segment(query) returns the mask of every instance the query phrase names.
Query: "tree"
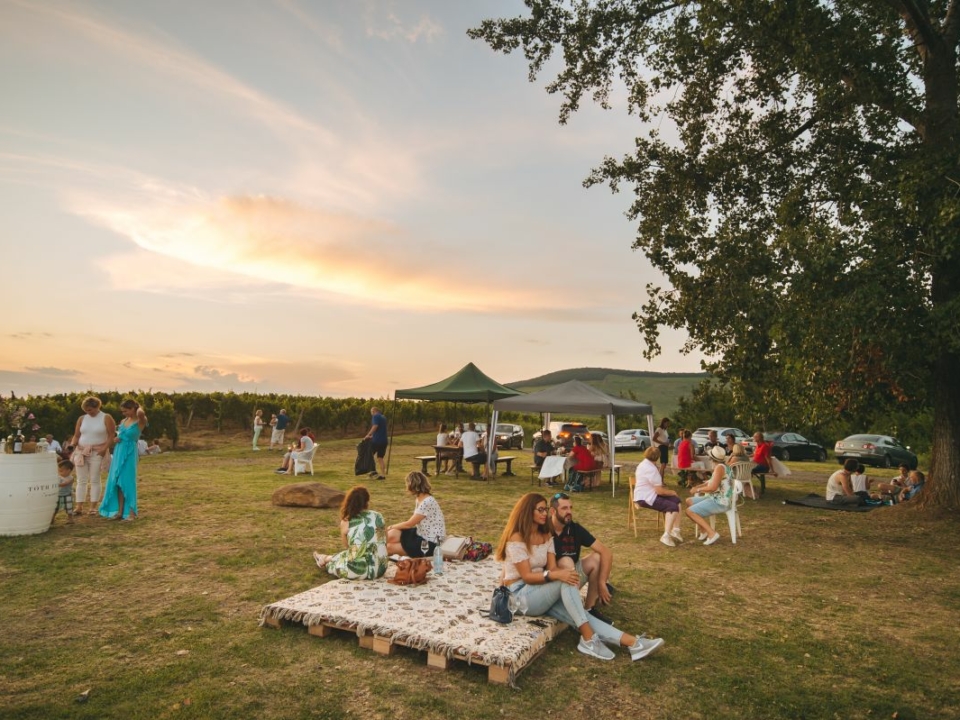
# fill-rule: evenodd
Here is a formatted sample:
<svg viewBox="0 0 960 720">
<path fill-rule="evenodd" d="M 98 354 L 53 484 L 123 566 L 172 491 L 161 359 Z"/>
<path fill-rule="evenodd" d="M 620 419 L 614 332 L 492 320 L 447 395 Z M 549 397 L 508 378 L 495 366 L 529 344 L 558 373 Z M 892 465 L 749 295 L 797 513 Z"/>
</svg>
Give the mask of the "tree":
<svg viewBox="0 0 960 720">
<path fill-rule="evenodd" d="M 657 354 L 660 327 L 686 328 L 688 350 L 699 349 L 710 359 L 704 366 L 732 388 L 741 413 L 761 418 L 766 411 L 816 427 L 844 414 L 856 419 L 869 408 L 933 404 L 932 459 L 925 503 L 955 509 L 960 507 L 960 192 L 957 60 L 960 0 L 578 0 L 527 0 L 527 16 L 485 21 L 468 34 L 507 54 L 522 48 L 533 81 L 556 55 L 557 74 L 546 90 L 563 95 L 559 120 L 564 124 L 586 95 L 607 108 L 620 99 L 644 127 L 630 156 L 604 159 L 584 184 L 631 185 L 635 196 L 629 215 L 639 224 L 635 245 L 667 279 L 670 289 L 647 286 L 648 299 L 635 319 L 646 340 L 648 357 Z"/>
</svg>

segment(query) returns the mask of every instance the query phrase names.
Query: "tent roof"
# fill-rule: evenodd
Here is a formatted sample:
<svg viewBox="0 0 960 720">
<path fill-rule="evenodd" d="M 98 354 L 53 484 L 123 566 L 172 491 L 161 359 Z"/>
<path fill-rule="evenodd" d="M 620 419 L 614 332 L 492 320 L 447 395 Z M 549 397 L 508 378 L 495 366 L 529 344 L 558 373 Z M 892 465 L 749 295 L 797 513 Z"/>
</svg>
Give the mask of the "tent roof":
<svg viewBox="0 0 960 720">
<path fill-rule="evenodd" d="M 578 380 L 572 380 L 537 392 L 498 400 L 494 402 L 494 410 L 501 411 L 563 412 L 601 415 L 652 415 L 651 405 L 609 395 Z"/>
<path fill-rule="evenodd" d="M 489 402 L 518 395 L 521 393 L 495 381 L 481 371 L 471 362 L 453 375 L 434 384 L 412 389 L 396 390 L 395 399 L 412 399 L 463 402 Z"/>
</svg>

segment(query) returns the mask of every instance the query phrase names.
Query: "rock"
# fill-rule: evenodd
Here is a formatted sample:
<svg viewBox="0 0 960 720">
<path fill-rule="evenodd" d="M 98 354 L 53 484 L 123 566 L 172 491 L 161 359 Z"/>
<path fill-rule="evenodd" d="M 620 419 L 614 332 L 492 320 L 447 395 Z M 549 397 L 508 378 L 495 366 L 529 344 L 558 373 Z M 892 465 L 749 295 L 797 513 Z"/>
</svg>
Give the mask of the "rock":
<svg viewBox="0 0 960 720">
<path fill-rule="evenodd" d="M 272 494 L 272 503 L 279 506 L 309 507 L 320 508 L 339 508 L 345 496 L 343 492 L 316 482 L 303 482 L 287 485 L 279 488 Z"/>
</svg>

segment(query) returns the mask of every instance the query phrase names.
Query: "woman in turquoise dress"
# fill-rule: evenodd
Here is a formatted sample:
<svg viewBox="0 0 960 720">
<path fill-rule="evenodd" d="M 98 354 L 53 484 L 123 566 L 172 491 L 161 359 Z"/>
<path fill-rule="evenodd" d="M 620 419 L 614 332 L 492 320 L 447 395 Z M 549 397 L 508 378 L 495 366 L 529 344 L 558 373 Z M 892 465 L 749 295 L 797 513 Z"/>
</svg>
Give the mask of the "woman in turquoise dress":
<svg viewBox="0 0 960 720">
<path fill-rule="evenodd" d="M 340 522 L 341 537 L 345 550 L 332 556 L 314 552 L 314 558 L 320 568 L 339 578 L 348 579 L 375 579 L 383 576 L 387 568 L 388 560 L 386 545 L 385 523 L 380 513 L 369 509 L 370 496 L 368 490 L 363 486 L 355 486 L 346 495 L 340 509 L 341 524 Z"/>
<path fill-rule="evenodd" d="M 129 399 L 123 402 L 120 407 L 123 418 L 117 429 L 118 435 L 114 442 L 113 458 L 99 511 L 100 516 L 110 519 L 134 520 L 137 516 L 137 495 L 136 491 L 138 454 L 137 446 L 142 430 L 147 426 L 147 417 L 139 404 Z"/>
</svg>

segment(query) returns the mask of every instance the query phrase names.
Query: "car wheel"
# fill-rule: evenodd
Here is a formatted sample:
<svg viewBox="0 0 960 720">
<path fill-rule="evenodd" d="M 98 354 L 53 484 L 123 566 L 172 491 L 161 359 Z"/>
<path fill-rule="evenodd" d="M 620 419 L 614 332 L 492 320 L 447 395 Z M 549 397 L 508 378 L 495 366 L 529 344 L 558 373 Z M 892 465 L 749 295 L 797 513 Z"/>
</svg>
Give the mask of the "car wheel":
<svg viewBox="0 0 960 720">
<path fill-rule="evenodd" d="M 784 448 L 781 452 L 781 455 L 780 460 L 785 462 L 790 460 L 790 454 L 788 450 Z"/>
<path fill-rule="evenodd" d="M 819 462 L 825 462 L 827 458 L 827 455 L 825 450 L 821 449 L 818 451 L 817 460 Z"/>
<path fill-rule="evenodd" d="M 882 462 L 882 466 L 885 468 L 889 468 L 892 467 L 892 461 L 889 455 L 885 455 Z"/>
</svg>

